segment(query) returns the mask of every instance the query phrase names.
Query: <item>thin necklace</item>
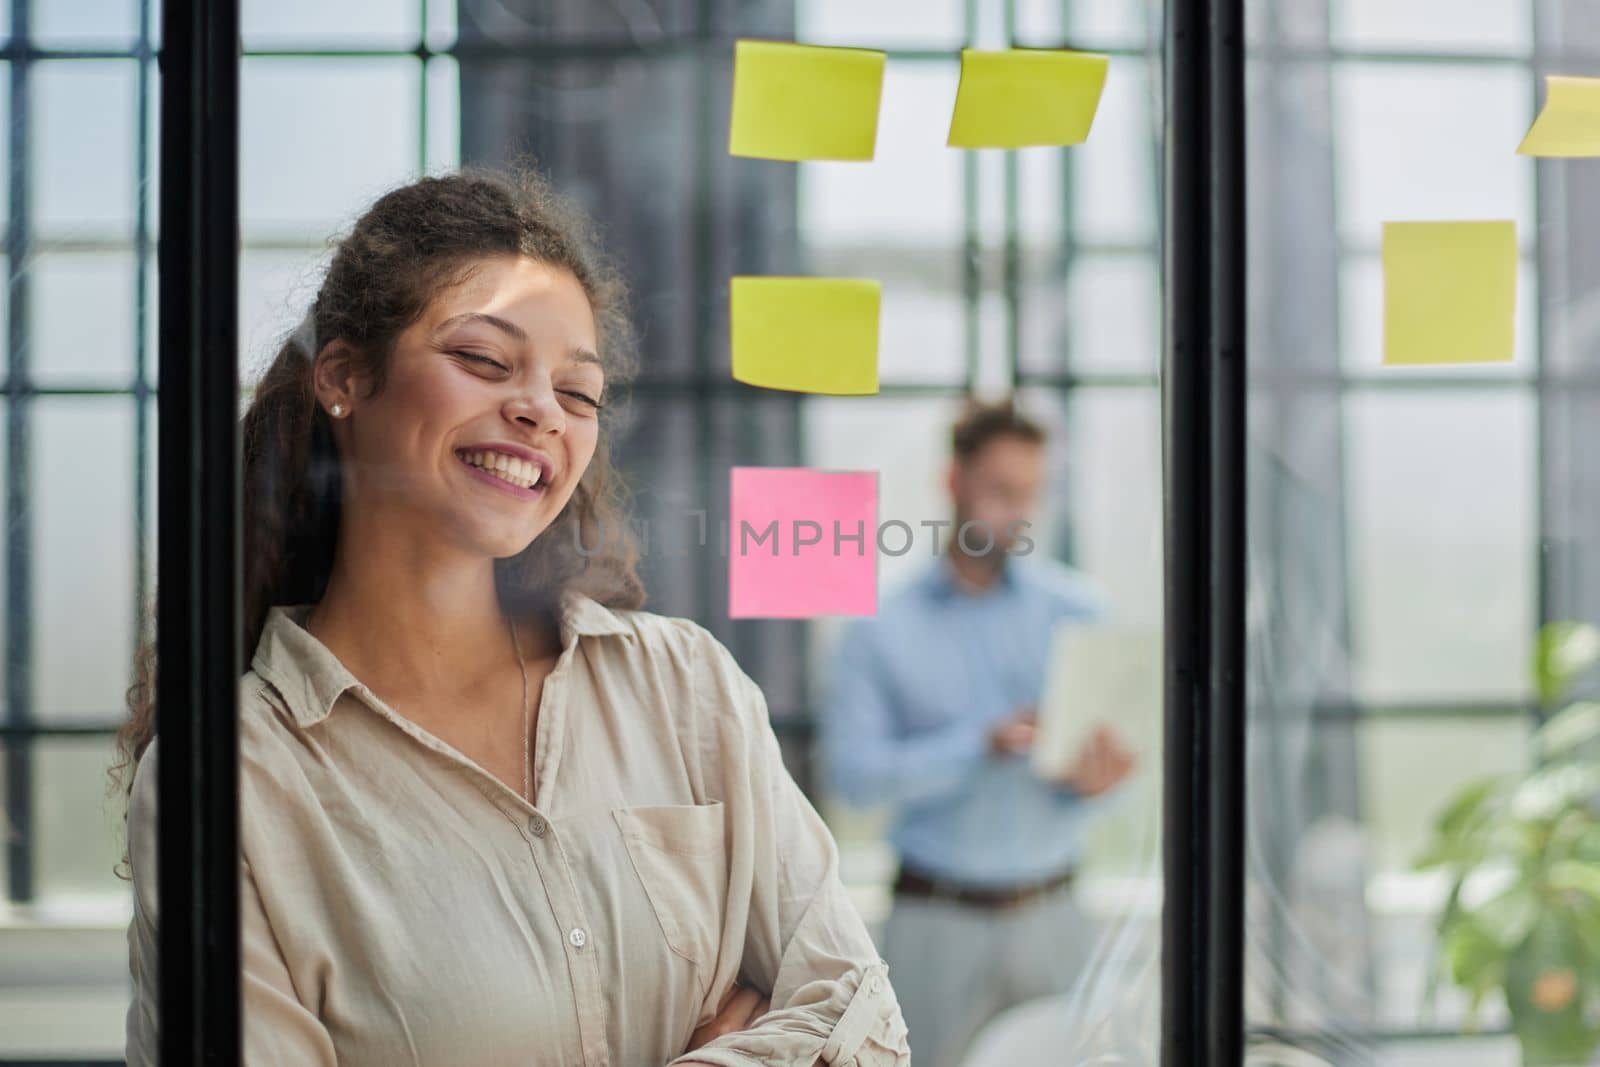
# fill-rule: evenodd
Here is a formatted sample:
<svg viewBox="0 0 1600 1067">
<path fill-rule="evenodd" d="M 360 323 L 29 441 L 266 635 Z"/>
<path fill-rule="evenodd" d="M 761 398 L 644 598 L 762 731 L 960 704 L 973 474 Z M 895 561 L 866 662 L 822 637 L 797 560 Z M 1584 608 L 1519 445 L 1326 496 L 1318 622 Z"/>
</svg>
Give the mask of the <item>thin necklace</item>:
<svg viewBox="0 0 1600 1067">
<path fill-rule="evenodd" d="M 523 777 L 522 792 L 523 798 L 532 805 L 531 784 L 531 733 L 530 710 L 528 698 L 528 685 L 525 664 L 514 622 L 508 617 L 508 625 L 521 676 L 523 729 L 522 748 Z"/>
</svg>

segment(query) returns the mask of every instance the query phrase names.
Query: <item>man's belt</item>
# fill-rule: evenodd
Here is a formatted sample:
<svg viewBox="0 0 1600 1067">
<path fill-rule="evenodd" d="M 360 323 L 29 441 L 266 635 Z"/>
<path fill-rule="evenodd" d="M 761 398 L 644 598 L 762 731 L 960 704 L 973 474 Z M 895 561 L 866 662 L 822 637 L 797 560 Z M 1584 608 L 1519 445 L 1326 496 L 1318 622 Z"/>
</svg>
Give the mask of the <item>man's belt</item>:
<svg viewBox="0 0 1600 1067">
<path fill-rule="evenodd" d="M 893 887 L 896 896 L 942 900 L 990 910 L 1001 910 L 1014 908 L 1069 885 L 1075 877 L 1075 872 L 1070 871 L 1043 880 L 1005 887 L 979 887 L 965 886 L 919 872 L 902 866 Z"/>
</svg>

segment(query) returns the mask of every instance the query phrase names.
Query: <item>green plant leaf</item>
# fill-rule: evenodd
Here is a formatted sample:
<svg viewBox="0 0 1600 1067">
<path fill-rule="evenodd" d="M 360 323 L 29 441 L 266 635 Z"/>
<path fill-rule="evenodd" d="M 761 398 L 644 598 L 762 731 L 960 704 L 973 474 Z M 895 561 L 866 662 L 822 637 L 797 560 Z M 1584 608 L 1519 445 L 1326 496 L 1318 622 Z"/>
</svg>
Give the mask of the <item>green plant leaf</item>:
<svg viewBox="0 0 1600 1067">
<path fill-rule="evenodd" d="M 1451 979 L 1455 984 L 1470 991 L 1479 992 L 1491 990 L 1503 980 L 1506 952 L 1496 940 L 1473 918 L 1466 917 L 1454 924 L 1444 940 L 1443 947 Z"/>
<path fill-rule="evenodd" d="M 1474 918 L 1486 934 L 1503 950 L 1509 952 L 1524 941 L 1540 915 L 1540 899 L 1528 882 L 1518 881 L 1472 911 Z"/>
<path fill-rule="evenodd" d="M 1546 721 L 1534 734 L 1532 740 L 1536 751 L 1547 759 L 1566 755 L 1588 742 L 1600 737 L 1600 702 L 1582 701 L 1570 705 Z"/>
<path fill-rule="evenodd" d="M 1600 865 L 1568 860 L 1555 863 L 1551 865 L 1546 875 L 1547 881 L 1552 889 L 1577 891 L 1591 897 L 1596 903 L 1600 903 Z"/>
<path fill-rule="evenodd" d="M 1600 822 L 1593 821 L 1594 816 L 1590 816 L 1590 821 L 1573 840 L 1570 853 L 1572 859 L 1582 862 L 1600 864 Z"/>
<path fill-rule="evenodd" d="M 1431 1014 L 1435 1006 L 1438 988 L 1448 961 L 1445 944 L 1453 928 L 1460 920 L 1461 914 L 1460 899 L 1465 879 L 1464 875 L 1453 878 L 1444 904 L 1435 925 L 1439 940 L 1429 968 L 1423 998 L 1423 1011 Z"/>
<path fill-rule="evenodd" d="M 1511 809 L 1513 817 L 1519 820 L 1543 822 L 1552 821 L 1569 808 L 1588 805 L 1600 792 L 1600 764 L 1584 762 L 1555 764 L 1532 772 L 1517 786 L 1512 796 Z"/>
<path fill-rule="evenodd" d="M 1541 628 L 1535 642 L 1534 679 L 1541 701 L 1547 706 L 1556 704 L 1579 677 L 1600 661 L 1600 628 L 1582 622 L 1552 622 Z"/>
<path fill-rule="evenodd" d="M 1423 869 L 1444 864 L 1469 865 L 1480 861 L 1487 846 L 1479 834 L 1487 823 L 1491 808 L 1508 786 L 1507 780 L 1497 775 L 1471 779 L 1459 788 L 1436 818 L 1433 837 L 1413 861 L 1415 867 Z"/>
<path fill-rule="evenodd" d="M 1571 923 L 1584 949 L 1591 959 L 1600 959 L 1600 901 L 1574 890 L 1569 890 L 1570 895 L 1561 901 L 1560 911 Z"/>
</svg>

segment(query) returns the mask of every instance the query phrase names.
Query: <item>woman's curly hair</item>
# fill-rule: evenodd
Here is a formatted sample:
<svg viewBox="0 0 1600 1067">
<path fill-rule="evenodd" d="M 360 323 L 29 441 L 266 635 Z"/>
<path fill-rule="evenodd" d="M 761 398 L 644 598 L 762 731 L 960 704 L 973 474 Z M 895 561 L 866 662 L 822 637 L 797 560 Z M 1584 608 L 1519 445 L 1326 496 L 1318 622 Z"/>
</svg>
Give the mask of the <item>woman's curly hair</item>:
<svg viewBox="0 0 1600 1067">
<path fill-rule="evenodd" d="M 341 475 L 328 416 L 315 401 L 310 355 L 335 339 L 350 343 L 379 391 L 397 337 L 420 316 L 439 293 L 464 281 L 486 258 L 526 257 L 569 271 L 586 291 L 595 320 L 608 394 L 630 378 L 637 363 L 623 282 L 601 255 L 590 220 L 532 169 L 503 172 L 471 170 L 419 180 L 381 196 L 337 244 L 305 326 L 286 340 L 261 376 L 242 421 L 243 642 L 247 654 L 257 644 L 270 606 L 317 602 L 330 576 L 340 519 Z M 550 609 L 564 590 L 573 587 L 612 607 L 638 607 L 644 601 L 636 544 L 627 533 L 627 494 L 609 455 L 608 437 L 619 407 L 609 402 L 601 411 L 602 431 L 595 455 L 561 514 L 524 552 L 495 564 L 504 609 L 515 614 Z M 155 654 L 149 635 L 140 644 L 128 697 L 130 717 L 118 735 L 118 757 L 110 773 L 126 796 L 135 766 L 155 734 Z"/>
</svg>

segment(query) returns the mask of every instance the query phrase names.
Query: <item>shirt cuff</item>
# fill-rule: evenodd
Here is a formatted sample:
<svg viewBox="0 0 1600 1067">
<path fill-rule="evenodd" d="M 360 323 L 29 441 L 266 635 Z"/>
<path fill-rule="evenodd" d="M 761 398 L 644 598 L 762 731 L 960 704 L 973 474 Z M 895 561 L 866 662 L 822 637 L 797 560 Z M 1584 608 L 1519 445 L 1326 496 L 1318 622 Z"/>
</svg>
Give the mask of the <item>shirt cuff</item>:
<svg viewBox="0 0 1600 1067">
<path fill-rule="evenodd" d="M 854 1063 L 857 1052 L 868 1036 L 893 1014 L 897 1005 L 887 977 L 887 966 L 882 960 L 864 970 L 856 990 L 825 1044 L 821 1054 L 822 1064 L 839 1065 Z"/>
<path fill-rule="evenodd" d="M 878 963 L 863 969 L 857 986 L 844 1010 L 819 1049 L 806 1057 L 803 1063 L 784 1058 L 785 1067 L 902 1067 L 909 1063 L 905 1025 L 889 979 L 887 964 L 880 959 Z M 771 1061 L 756 1059 L 744 1051 L 714 1043 L 680 1055 L 672 1064 L 706 1064 L 712 1067 L 772 1067 Z"/>
</svg>

